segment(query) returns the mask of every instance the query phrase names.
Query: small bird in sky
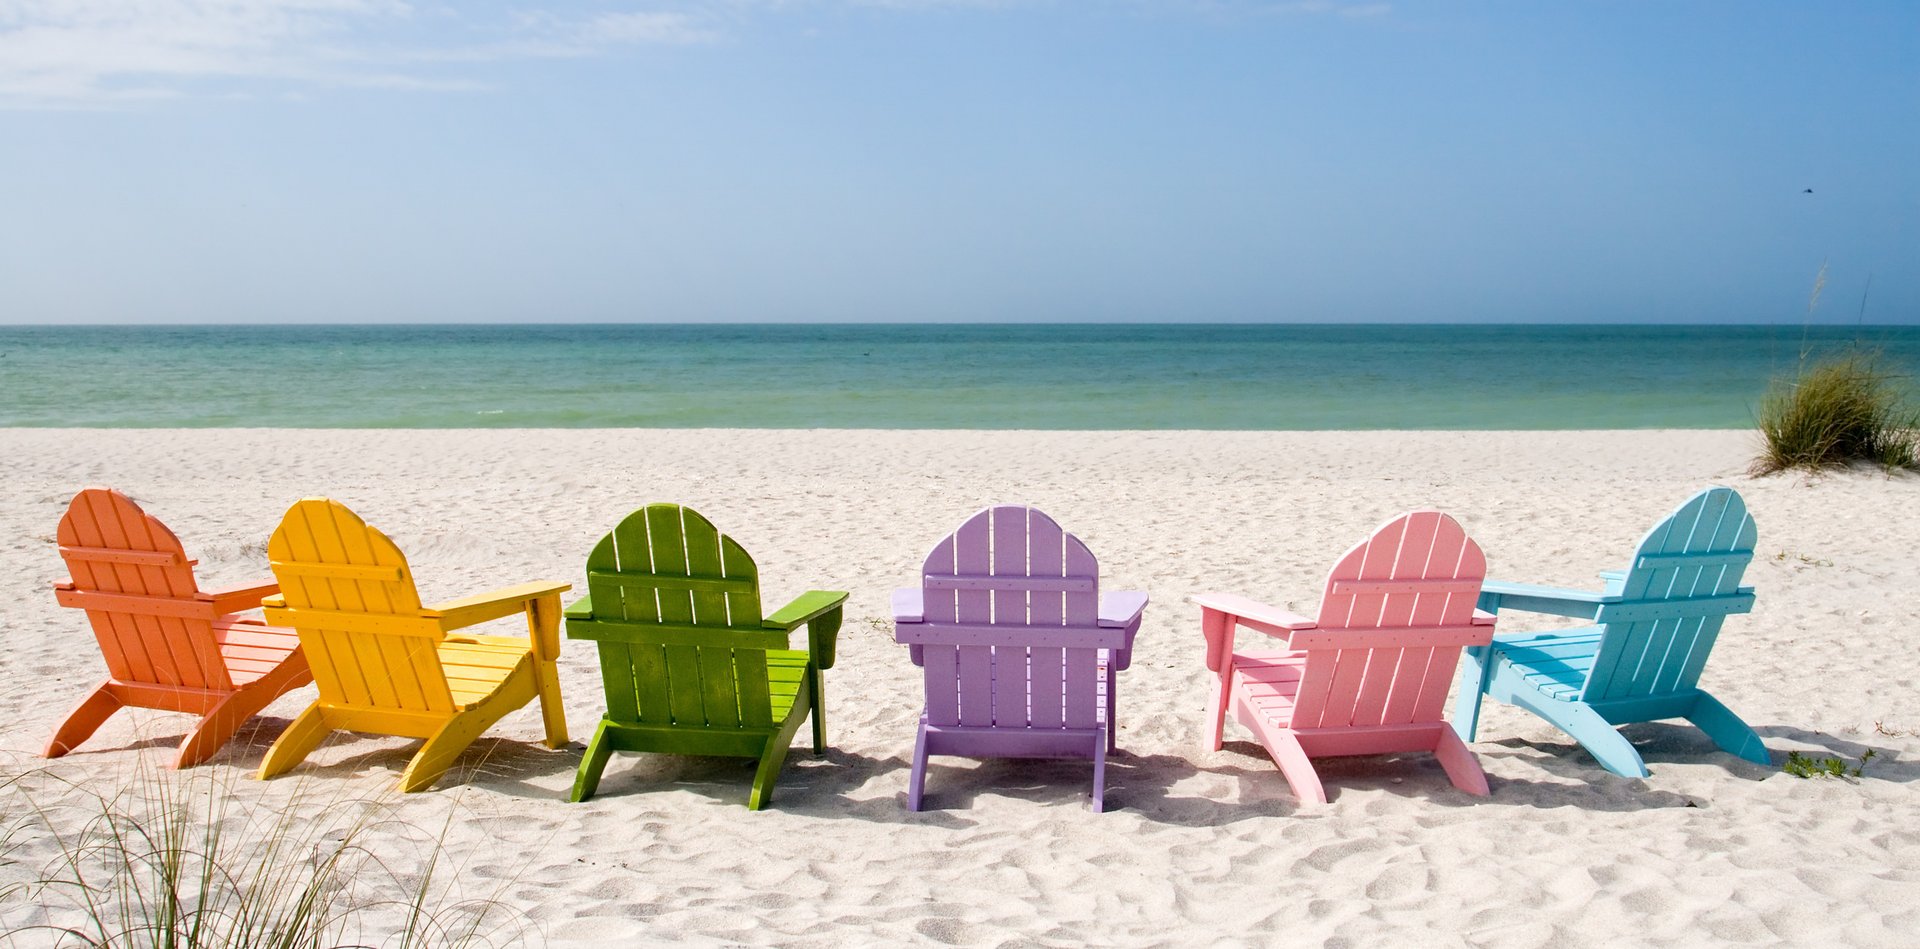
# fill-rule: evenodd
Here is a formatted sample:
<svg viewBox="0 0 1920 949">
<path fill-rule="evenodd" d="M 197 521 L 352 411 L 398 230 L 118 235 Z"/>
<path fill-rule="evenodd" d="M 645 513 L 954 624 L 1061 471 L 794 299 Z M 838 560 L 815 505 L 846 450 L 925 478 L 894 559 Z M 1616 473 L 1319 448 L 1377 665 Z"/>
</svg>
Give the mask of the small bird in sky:
<svg viewBox="0 0 1920 949">
<path fill-rule="evenodd" d="M 1803 191 L 1803 193 L 1808 194 L 1814 193 L 1812 188 L 1808 188 Z"/>
</svg>

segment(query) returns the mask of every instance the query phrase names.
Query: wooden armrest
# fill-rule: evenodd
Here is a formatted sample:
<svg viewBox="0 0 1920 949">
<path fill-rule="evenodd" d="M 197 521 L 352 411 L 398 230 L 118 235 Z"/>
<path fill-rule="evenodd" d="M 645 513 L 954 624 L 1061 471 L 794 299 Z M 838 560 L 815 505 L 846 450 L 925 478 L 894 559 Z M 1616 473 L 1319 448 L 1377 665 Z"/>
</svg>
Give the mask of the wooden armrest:
<svg viewBox="0 0 1920 949">
<path fill-rule="evenodd" d="M 1476 608 L 1473 612 L 1471 624 L 1477 626 L 1492 626 L 1496 624 L 1498 615 Z"/>
<path fill-rule="evenodd" d="M 895 623 L 916 623 L 924 621 L 924 590 L 918 586 L 908 588 L 896 588 L 891 595 L 892 610 Z"/>
<path fill-rule="evenodd" d="M 565 606 L 563 614 L 566 619 L 592 620 L 593 616 L 593 609 L 590 595 L 581 598 Z"/>
<path fill-rule="evenodd" d="M 842 607 L 849 594 L 841 591 L 810 591 L 797 597 L 787 605 L 763 620 L 763 627 L 789 632 L 804 623 L 808 628 L 808 645 L 810 658 L 820 670 L 830 669 L 834 666 L 838 635 L 843 615 Z"/>
<path fill-rule="evenodd" d="M 53 586 L 55 590 L 66 591 L 76 590 L 76 586 L 70 577 L 54 582 Z"/>
<path fill-rule="evenodd" d="M 570 583 L 555 581 L 534 581 L 466 597 L 445 601 L 425 607 L 422 616 L 439 619 L 444 629 L 457 629 L 521 612 L 529 602 L 548 596 L 555 596 L 572 588 Z"/>
<path fill-rule="evenodd" d="M 1101 627 L 1126 628 L 1137 624 L 1148 601 L 1148 594 L 1143 591 L 1115 591 L 1101 594 L 1098 612 L 1097 623 Z"/>
<path fill-rule="evenodd" d="M 1190 601 L 1207 609 L 1233 616 L 1238 625 L 1246 626 L 1284 639 L 1290 631 L 1317 628 L 1316 621 L 1277 607 L 1234 594 L 1209 593 L 1189 597 Z"/>
<path fill-rule="evenodd" d="M 1483 584 L 1478 606 L 1482 609 L 1496 614 L 1505 609 L 1584 619 L 1594 619 L 1602 605 L 1621 601 L 1621 596 L 1615 594 L 1491 580 Z"/>
<path fill-rule="evenodd" d="M 216 613 L 227 614 L 257 608 L 265 598 L 279 592 L 279 585 L 274 581 L 268 580 L 198 593 L 198 598 L 212 602 Z"/>
<path fill-rule="evenodd" d="M 762 627 L 790 631 L 830 611 L 839 609 L 850 594 L 845 591 L 810 591 L 797 597 L 785 606 L 763 620 Z"/>
</svg>

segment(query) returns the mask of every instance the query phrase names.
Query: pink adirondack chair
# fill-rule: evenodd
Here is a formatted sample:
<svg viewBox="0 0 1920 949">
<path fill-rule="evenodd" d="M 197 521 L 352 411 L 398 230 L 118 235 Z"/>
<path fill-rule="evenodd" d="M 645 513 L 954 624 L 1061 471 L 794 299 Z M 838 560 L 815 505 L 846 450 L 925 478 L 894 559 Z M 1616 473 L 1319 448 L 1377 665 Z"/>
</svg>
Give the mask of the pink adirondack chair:
<svg viewBox="0 0 1920 949">
<path fill-rule="evenodd" d="M 894 591 L 896 641 L 909 645 L 912 661 L 923 668 L 927 706 L 920 720 L 909 787 L 909 808 L 921 809 L 928 758 L 934 755 L 973 757 L 1086 757 L 1094 764 L 1093 810 L 1103 809 L 1105 756 L 1114 748 L 1115 674 L 1127 667 L 1148 595 L 1142 592 L 1099 593 L 1097 562 L 1085 545 L 1040 510 L 1006 504 L 981 510 L 937 545 L 925 560 L 921 586 Z"/>
<path fill-rule="evenodd" d="M 1302 802 L 1325 803 L 1326 793 L 1311 761 L 1315 757 L 1433 751 L 1455 786 L 1475 796 L 1490 793 L 1478 761 L 1441 715 L 1462 648 L 1489 644 L 1495 618 L 1475 608 L 1486 570 L 1483 553 L 1452 517 L 1435 511 L 1415 511 L 1385 522 L 1367 539 L 1347 551 L 1330 571 L 1317 620 L 1231 594 L 1204 594 L 1191 599 L 1202 607 L 1207 667 L 1219 677 L 1204 736 L 1206 750 L 1221 749 L 1227 708 L 1259 738 Z M 1234 632 L 1244 626 L 1285 641 L 1286 649 L 1234 651 Z"/>
<path fill-rule="evenodd" d="M 71 577 L 54 585 L 60 604 L 85 610 L 109 673 L 63 721 L 46 747 L 45 757 L 61 757 L 87 739 L 120 707 L 130 706 L 196 713 L 203 718 L 180 744 L 175 768 L 189 767 L 213 755 L 245 721 L 283 693 L 313 681 L 295 631 L 266 626 L 260 619 L 239 615 L 279 589 L 273 581 L 207 592 L 198 589 L 193 566 L 175 534 L 119 491 L 94 486 L 77 493 L 59 524 L 56 538 Z"/>
</svg>

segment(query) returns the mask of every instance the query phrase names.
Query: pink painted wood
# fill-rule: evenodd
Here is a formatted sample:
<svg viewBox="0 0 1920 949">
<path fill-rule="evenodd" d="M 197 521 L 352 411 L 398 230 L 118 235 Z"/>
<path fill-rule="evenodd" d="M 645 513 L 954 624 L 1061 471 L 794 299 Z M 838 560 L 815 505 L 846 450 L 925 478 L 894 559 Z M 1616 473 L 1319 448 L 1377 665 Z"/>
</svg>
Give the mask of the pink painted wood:
<svg viewBox="0 0 1920 949">
<path fill-rule="evenodd" d="M 1486 779 L 1474 757 L 1440 715 L 1462 648 L 1491 642 L 1492 616 L 1474 610 L 1486 567 L 1483 553 L 1452 517 L 1435 511 L 1415 511 L 1385 522 L 1369 538 L 1347 551 L 1330 571 L 1317 617 L 1311 620 L 1237 596 L 1210 593 L 1192 598 L 1201 607 L 1208 668 L 1218 677 L 1206 724 L 1205 749 L 1221 749 L 1228 710 L 1262 742 L 1301 800 L 1324 804 L 1327 796 L 1310 760 L 1315 757 L 1434 751 L 1455 786 L 1474 795 L 1488 794 Z M 1286 642 L 1285 649 L 1234 651 L 1234 633 L 1242 625 Z"/>
<path fill-rule="evenodd" d="M 979 511 L 934 547 L 924 563 L 920 589 L 896 591 L 896 640 L 909 645 L 914 662 L 922 667 L 928 703 L 920 723 L 909 790 L 909 807 L 921 808 L 927 760 L 934 755 L 973 757 L 1088 757 L 1095 763 L 1094 810 L 1103 808 L 1105 754 L 1113 749 L 1114 673 L 1127 666 L 1146 600 L 1144 592 L 1099 594 L 1097 561 L 1082 543 L 1038 509 L 1005 504 Z"/>
</svg>

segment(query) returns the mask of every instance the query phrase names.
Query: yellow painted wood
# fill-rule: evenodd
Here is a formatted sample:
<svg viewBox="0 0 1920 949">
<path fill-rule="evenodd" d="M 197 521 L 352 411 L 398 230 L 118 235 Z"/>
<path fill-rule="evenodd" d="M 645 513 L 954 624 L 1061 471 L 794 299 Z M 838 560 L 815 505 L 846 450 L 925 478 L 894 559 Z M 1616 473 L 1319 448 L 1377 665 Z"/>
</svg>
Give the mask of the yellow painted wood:
<svg viewBox="0 0 1920 949">
<path fill-rule="evenodd" d="M 392 541 L 338 502 L 315 498 L 296 502 L 270 540 L 268 552 L 283 593 L 264 601 L 265 612 L 296 631 L 308 652 L 320 656 L 316 680 L 321 696 L 271 748 L 260 773 L 263 778 L 291 769 L 335 729 L 428 739 L 400 778 L 402 791 L 422 790 L 438 780 L 472 741 L 507 713 L 537 698 L 541 701 L 546 744 L 557 749 L 568 741 L 557 673 L 560 596 L 570 584 L 543 580 L 426 606 L 421 604 L 406 560 Z M 527 616 L 528 637 L 449 635 L 453 630 L 520 613 Z"/>
</svg>

